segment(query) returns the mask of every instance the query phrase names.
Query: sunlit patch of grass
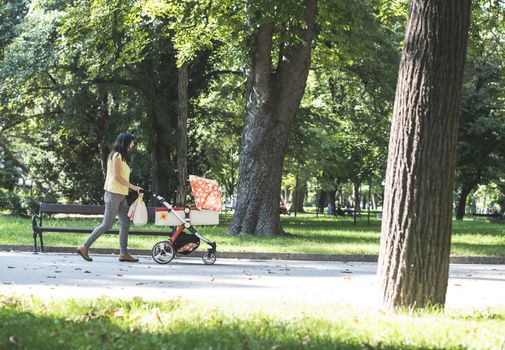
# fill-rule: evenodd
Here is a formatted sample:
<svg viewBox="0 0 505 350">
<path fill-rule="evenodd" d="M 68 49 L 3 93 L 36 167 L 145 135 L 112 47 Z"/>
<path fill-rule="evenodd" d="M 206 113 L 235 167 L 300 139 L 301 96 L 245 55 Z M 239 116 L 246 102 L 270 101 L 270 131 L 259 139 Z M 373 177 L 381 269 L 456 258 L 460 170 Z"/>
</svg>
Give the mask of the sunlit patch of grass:
<svg viewBox="0 0 505 350">
<path fill-rule="evenodd" d="M 0 348 L 48 349 L 59 348 L 167 349 L 380 349 L 499 349 L 505 343 L 505 309 L 499 308 L 480 310 L 430 310 L 394 313 L 335 304 L 326 305 L 322 308 L 299 304 L 230 304 L 212 305 L 181 299 L 158 301 L 145 301 L 139 298 L 128 300 L 118 300 L 102 298 L 87 300 L 45 301 L 31 297 L 0 296 Z"/>
</svg>

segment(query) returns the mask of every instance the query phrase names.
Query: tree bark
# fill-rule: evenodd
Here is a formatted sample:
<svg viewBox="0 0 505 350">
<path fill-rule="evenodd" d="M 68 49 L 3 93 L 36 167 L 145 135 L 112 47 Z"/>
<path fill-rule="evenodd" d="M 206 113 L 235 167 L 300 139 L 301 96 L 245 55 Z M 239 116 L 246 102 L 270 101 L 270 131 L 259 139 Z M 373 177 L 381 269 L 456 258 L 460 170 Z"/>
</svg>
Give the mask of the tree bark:
<svg viewBox="0 0 505 350">
<path fill-rule="evenodd" d="M 304 92 L 310 63 L 311 45 L 314 34 L 314 23 L 316 11 L 316 0 L 305 0 L 303 18 L 304 24 L 294 29 L 301 41 L 282 45 L 279 54 L 280 59 L 275 72 L 271 73 L 274 22 L 262 23 L 254 34 L 251 49 L 251 66 L 248 72 L 248 87 L 250 87 L 246 109 L 239 164 L 239 174 L 236 210 L 229 231 L 231 235 L 243 234 L 270 235 L 280 235 L 285 234 L 280 225 L 279 208 L 283 164 L 288 134 Z"/>
<path fill-rule="evenodd" d="M 382 298 L 386 308 L 407 307 L 421 308 L 430 305 L 444 305 L 448 280 L 452 209 L 452 192 L 454 180 L 455 158 L 460 102 L 470 14 L 471 0 L 425 0 L 410 2 L 408 19 L 397 87 L 389 147 L 385 194 L 378 273 Z"/>
<path fill-rule="evenodd" d="M 180 206 L 184 206 L 186 201 L 186 180 L 188 175 L 187 172 L 187 130 L 188 108 L 188 64 L 184 63 L 178 70 L 178 106 L 179 113 L 177 131 L 177 157 L 178 183 L 176 199 L 176 205 Z"/>
</svg>

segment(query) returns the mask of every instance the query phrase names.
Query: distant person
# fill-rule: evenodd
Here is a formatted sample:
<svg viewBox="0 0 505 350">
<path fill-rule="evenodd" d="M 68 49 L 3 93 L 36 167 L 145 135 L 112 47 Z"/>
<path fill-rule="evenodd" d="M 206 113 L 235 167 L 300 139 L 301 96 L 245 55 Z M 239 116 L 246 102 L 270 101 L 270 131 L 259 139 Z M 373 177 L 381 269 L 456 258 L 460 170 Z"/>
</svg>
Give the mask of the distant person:
<svg viewBox="0 0 505 350">
<path fill-rule="evenodd" d="M 339 204 L 335 212 L 336 217 L 337 216 L 343 216 L 345 214 L 341 207 L 340 206 Z"/>
<path fill-rule="evenodd" d="M 281 201 L 279 207 L 279 213 L 282 214 L 289 215 L 289 213 L 287 207 L 283 201 Z"/>
<path fill-rule="evenodd" d="M 328 203 L 327 210 L 328 215 L 333 215 L 333 207 L 331 203 Z"/>
<path fill-rule="evenodd" d="M 127 252 L 128 238 L 128 234 L 130 222 L 128 215 L 129 208 L 126 199 L 129 189 L 139 192 L 141 187 L 129 183 L 130 169 L 127 163 L 127 157 L 128 153 L 134 146 L 134 138 L 129 132 L 121 132 L 117 138 L 108 157 L 106 178 L 104 186 L 105 193 L 104 194 L 105 209 L 103 221 L 98 227 L 96 227 L 81 246 L 77 248 L 77 253 L 87 261 L 93 261 L 89 254 L 89 249 L 95 240 L 103 234 L 111 229 L 117 215 L 121 224 L 119 232 L 120 250 L 119 261 L 132 262 L 138 262 L 138 259 L 133 257 Z"/>
</svg>

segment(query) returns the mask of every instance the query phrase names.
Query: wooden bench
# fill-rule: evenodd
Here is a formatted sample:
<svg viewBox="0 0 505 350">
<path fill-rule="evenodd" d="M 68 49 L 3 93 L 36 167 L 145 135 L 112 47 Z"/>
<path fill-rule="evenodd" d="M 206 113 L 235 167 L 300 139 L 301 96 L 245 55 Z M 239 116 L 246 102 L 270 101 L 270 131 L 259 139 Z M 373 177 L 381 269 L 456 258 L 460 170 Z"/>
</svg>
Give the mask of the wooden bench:
<svg viewBox="0 0 505 350">
<path fill-rule="evenodd" d="M 37 253 L 37 236 L 39 237 L 40 245 L 40 251 L 44 252 L 43 235 L 44 233 L 53 232 L 74 233 L 89 234 L 93 231 L 94 227 L 90 228 L 76 227 L 65 227 L 43 226 L 43 214 L 69 214 L 92 215 L 104 215 L 105 206 L 93 205 L 58 204 L 56 203 L 40 203 L 39 214 L 32 216 L 32 221 L 34 245 L 34 252 Z M 152 236 L 169 236 L 170 231 L 168 230 L 146 230 L 130 229 L 129 234 Z M 154 220 L 155 212 L 155 208 L 151 207 L 147 207 L 149 220 Z M 105 232 L 108 234 L 118 234 L 119 230 L 115 229 Z"/>
<path fill-rule="evenodd" d="M 491 213 L 487 214 L 481 213 L 472 213 L 472 217 L 474 218 L 478 217 L 493 218 L 498 218 L 502 217 L 502 215 L 498 213 Z"/>
</svg>

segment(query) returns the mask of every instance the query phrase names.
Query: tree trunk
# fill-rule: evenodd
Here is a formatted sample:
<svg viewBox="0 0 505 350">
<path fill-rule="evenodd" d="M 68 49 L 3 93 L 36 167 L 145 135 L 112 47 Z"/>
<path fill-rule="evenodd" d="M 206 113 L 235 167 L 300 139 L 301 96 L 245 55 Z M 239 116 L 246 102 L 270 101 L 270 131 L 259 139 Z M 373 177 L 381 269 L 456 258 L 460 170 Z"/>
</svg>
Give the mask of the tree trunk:
<svg viewBox="0 0 505 350">
<path fill-rule="evenodd" d="M 327 192 L 327 198 L 326 205 L 331 204 L 332 211 L 331 215 L 335 215 L 336 207 L 336 190 L 332 190 Z"/>
<path fill-rule="evenodd" d="M 341 207 L 345 206 L 344 196 L 343 193 L 342 186 L 339 181 L 337 188 L 337 199 L 336 199 L 338 203 L 338 207 Z"/>
<path fill-rule="evenodd" d="M 461 191 L 456 212 L 456 219 L 459 220 L 463 220 L 465 213 L 466 205 L 466 201 L 469 194 L 472 190 L 474 186 L 475 185 L 471 184 L 464 182 L 461 187 Z"/>
<path fill-rule="evenodd" d="M 458 115 L 462 84 L 470 13 L 470 0 L 425 0 L 410 2 L 409 13 L 396 93 L 389 148 L 378 274 L 383 301 L 388 309 L 402 306 L 420 308 L 430 305 L 444 305 L 448 280 L 452 209 L 452 192 L 454 180 L 455 154 L 458 126 Z"/>
<path fill-rule="evenodd" d="M 158 118 L 157 109 L 156 86 L 153 77 L 153 69 L 151 59 L 146 59 L 141 64 L 138 76 L 138 83 L 146 101 L 148 119 L 151 124 L 151 129 L 148 134 L 150 136 L 150 140 L 146 140 L 150 143 L 152 164 L 151 171 L 151 186 L 150 191 L 157 194 L 160 194 L 159 181 L 159 171 L 160 134 L 159 136 L 160 124 Z M 149 205 L 153 206 L 157 206 L 157 199 L 153 196 L 150 200 Z"/>
<path fill-rule="evenodd" d="M 176 205 L 181 206 L 185 206 L 186 192 L 187 166 L 187 129 L 188 107 L 188 64 L 184 63 L 178 70 L 178 101 L 179 111 L 177 133 L 177 156 L 178 184 L 176 200 Z"/>
<path fill-rule="evenodd" d="M 305 0 L 304 25 L 293 29 L 301 40 L 290 44 L 280 45 L 279 60 L 275 73 L 271 72 L 274 22 L 262 23 L 252 37 L 251 54 L 251 66 L 248 72 L 248 86 L 251 87 L 247 101 L 239 164 L 239 175 L 236 210 L 229 231 L 231 235 L 245 234 L 270 235 L 278 235 L 285 234 L 280 225 L 279 208 L 283 164 L 288 135 L 304 92 L 310 63 L 311 45 L 314 34 L 314 22 L 316 11 L 316 0 Z"/>
<path fill-rule="evenodd" d="M 303 180 L 298 180 L 298 184 L 293 194 L 292 195 L 292 204 L 289 212 L 303 213 L 304 212 L 303 203 L 304 205 L 305 194 L 307 187 L 306 182 Z"/>
<path fill-rule="evenodd" d="M 101 106 L 100 107 L 97 114 L 98 119 L 96 125 L 95 131 L 97 136 L 97 141 L 99 142 L 100 156 L 102 168 L 103 177 L 104 181 L 107 173 L 107 168 L 108 158 L 111 150 L 107 138 L 107 130 L 109 130 L 110 122 L 110 112 L 108 107 L 109 103 L 113 106 L 112 108 L 116 107 L 112 95 L 107 92 L 102 92 L 100 95 Z"/>
<path fill-rule="evenodd" d="M 318 200 L 318 210 L 320 213 L 324 213 L 324 209 L 326 204 L 327 192 L 325 191 L 321 191 Z"/>
<path fill-rule="evenodd" d="M 355 178 L 353 182 L 353 191 L 354 207 L 355 213 L 361 212 L 361 205 L 360 188 L 361 184 L 359 179 Z"/>
</svg>

